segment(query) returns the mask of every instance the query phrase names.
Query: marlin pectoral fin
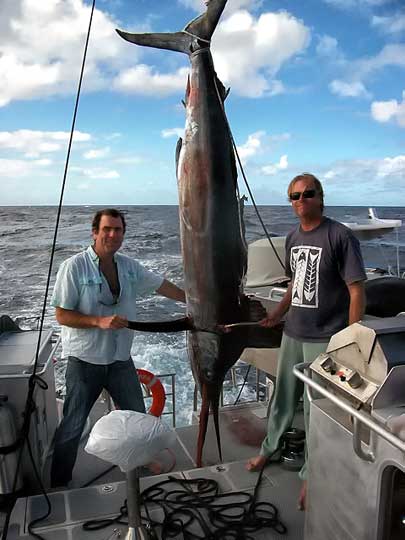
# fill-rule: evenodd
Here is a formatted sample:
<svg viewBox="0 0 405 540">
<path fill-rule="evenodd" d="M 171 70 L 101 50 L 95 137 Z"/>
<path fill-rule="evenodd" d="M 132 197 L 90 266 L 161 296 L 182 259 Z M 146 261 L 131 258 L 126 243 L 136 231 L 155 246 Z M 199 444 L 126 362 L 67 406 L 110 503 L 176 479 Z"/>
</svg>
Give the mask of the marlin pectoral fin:
<svg viewBox="0 0 405 540">
<path fill-rule="evenodd" d="M 141 34 L 135 33 L 129 33 L 116 29 L 117 33 L 124 39 L 129 42 L 133 43 L 137 45 L 170 50 L 181 52 L 187 54 L 191 52 L 193 37 L 184 32 L 168 33 L 145 33 Z"/>
<path fill-rule="evenodd" d="M 178 332 L 190 330 L 194 330 L 194 326 L 189 318 L 185 317 L 184 318 L 166 321 L 151 322 L 128 321 L 128 328 L 134 330 L 148 332 L 163 332 L 167 333 L 172 332 Z"/>
<path fill-rule="evenodd" d="M 284 324 L 282 323 L 276 326 L 269 328 L 259 326 L 253 327 L 249 327 L 246 331 L 246 348 L 276 348 L 280 347 Z"/>
</svg>

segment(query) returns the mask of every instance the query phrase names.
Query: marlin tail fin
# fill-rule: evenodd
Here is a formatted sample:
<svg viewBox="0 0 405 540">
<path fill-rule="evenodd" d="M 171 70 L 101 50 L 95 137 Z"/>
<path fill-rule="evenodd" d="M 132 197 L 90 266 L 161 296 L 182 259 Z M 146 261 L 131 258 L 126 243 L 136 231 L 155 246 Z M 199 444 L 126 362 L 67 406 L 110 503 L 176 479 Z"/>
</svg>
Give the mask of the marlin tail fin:
<svg viewBox="0 0 405 540">
<path fill-rule="evenodd" d="M 117 33 L 125 40 L 138 45 L 163 49 L 173 50 L 187 54 L 190 54 L 202 46 L 206 47 L 209 43 L 217 25 L 221 15 L 225 7 L 227 0 L 206 0 L 207 7 L 206 12 L 192 21 L 185 27 L 184 31 L 173 33 L 150 33 L 142 34 L 125 32 L 117 29 Z"/>
</svg>

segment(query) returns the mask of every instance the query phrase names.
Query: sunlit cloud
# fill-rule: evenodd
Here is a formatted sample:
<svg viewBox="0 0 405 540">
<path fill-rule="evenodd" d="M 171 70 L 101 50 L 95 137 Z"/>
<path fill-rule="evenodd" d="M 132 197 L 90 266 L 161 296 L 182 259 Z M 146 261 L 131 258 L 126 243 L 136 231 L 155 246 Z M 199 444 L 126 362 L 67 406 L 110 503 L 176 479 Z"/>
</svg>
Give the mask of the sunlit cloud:
<svg viewBox="0 0 405 540">
<path fill-rule="evenodd" d="M 242 145 L 237 147 L 238 153 L 241 160 L 243 164 L 246 164 L 248 160 L 258 154 L 262 150 L 263 144 L 263 139 L 265 135 L 265 131 L 259 131 L 249 135 L 247 141 Z"/>
<path fill-rule="evenodd" d="M 80 169 L 80 171 L 82 175 L 92 179 L 104 179 L 108 180 L 112 179 L 116 179 L 120 178 L 120 175 L 117 171 L 113 170 L 109 170 L 98 168 L 90 169 L 82 168 L 84 169 Z"/>
<path fill-rule="evenodd" d="M 58 131 L 53 132 L 49 131 L 45 131 L 21 129 L 22 130 L 0 132 L 0 150 L 12 150 L 21 153 L 26 157 L 36 158 L 42 154 L 58 152 L 66 148 L 70 137 L 70 133 Z M 91 141 L 91 134 L 76 131 L 74 132 L 73 141 L 76 143 L 81 143 Z"/>
<path fill-rule="evenodd" d="M 274 175 L 280 171 L 281 170 L 286 170 L 288 167 L 288 156 L 283 154 L 280 158 L 279 162 L 274 164 L 275 165 L 267 165 L 262 167 L 261 170 L 262 173 L 269 176 Z"/>
<path fill-rule="evenodd" d="M 109 155 L 111 150 L 109 147 L 104 147 L 106 148 L 92 149 L 87 151 L 83 153 L 83 155 L 84 159 L 88 160 L 99 159 L 103 158 Z"/>
<path fill-rule="evenodd" d="M 371 20 L 371 24 L 378 29 L 387 34 L 399 34 L 405 31 L 405 13 L 398 13 L 391 16 L 373 16 Z"/>
<path fill-rule="evenodd" d="M 181 68 L 173 73 L 160 73 L 153 67 L 144 64 L 140 64 L 121 72 L 119 76 L 114 80 L 113 87 L 116 90 L 131 94 L 147 95 L 157 98 L 179 92 L 184 90 L 189 70 L 186 68 Z"/>
<path fill-rule="evenodd" d="M 350 82 L 346 82 L 341 80 L 334 80 L 329 84 L 329 88 L 332 93 L 344 97 L 361 97 L 370 98 L 371 94 L 367 91 L 363 83 L 359 81 Z"/>
<path fill-rule="evenodd" d="M 371 114 L 374 120 L 381 123 L 385 123 L 391 121 L 391 120 L 397 123 L 401 127 L 405 127 L 405 91 L 403 91 L 402 96 L 402 103 L 394 99 L 386 101 L 376 101 L 371 104 Z"/>
<path fill-rule="evenodd" d="M 180 128 L 181 127 L 174 127 L 176 128 L 171 128 L 162 130 L 161 133 L 162 138 L 166 138 L 175 137 L 179 138 L 184 136 L 184 127 Z"/>
<path fill-rule="evenodd" d="M 0 108 L 15 100 L 26 100 L 37 99 L 49 96 L 63 96 L 75 92 L 80 71 L 80 66 L 90 15 L 90 6 L 82 0 L 46 1 L 39 2 L 22 0 L 16 0 L 2 5 L 2 19 L 0 25 Z M 124 41 L 117 38 L 115 30 L 117 23 L 109 14 L 96 9 L 94 14 L 91 37 L 91 46 L 88 53 L 83 91 L 90 91 L 108 88 L 112 72 L 117 72 L 126 66 L 133 64 L 139 52 L 134 48 L 127 47 Z"/>
</svg>

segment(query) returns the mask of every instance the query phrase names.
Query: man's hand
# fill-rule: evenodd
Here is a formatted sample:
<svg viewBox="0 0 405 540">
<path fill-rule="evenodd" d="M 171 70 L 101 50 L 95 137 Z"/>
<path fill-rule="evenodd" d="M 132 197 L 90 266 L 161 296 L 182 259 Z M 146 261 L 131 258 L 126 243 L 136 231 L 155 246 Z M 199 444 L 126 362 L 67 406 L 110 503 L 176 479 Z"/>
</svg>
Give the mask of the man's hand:
<svg viewBox="0 0 405 540">
<path fill-rule="evenodd" d="M 282 318 L 273 313 L 268 313 L 266 317 L 259 322 L 260 326 L 264 327 L 269 328 L 273 327 L 280 323 L 281 319 Z"/>
<path fill-rule="evenodd" d="M 123 317 L 116 315 L 112 315 L 114 316 L 100 317 L 98 319 L 98 327 L 104 330 L 115 329 L 113 330 L 125 328 L 129 325 L 128 324 L 127 319 Z"/>
</svg>

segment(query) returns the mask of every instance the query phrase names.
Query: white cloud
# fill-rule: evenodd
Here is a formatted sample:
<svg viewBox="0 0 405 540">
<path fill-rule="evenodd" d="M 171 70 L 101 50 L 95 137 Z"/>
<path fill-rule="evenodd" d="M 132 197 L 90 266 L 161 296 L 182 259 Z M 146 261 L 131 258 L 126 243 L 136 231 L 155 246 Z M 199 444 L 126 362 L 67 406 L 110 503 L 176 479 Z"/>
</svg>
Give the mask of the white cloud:
<svg viewBox="0 0 405 540">
<path fill-rule="evenodd" d="M 249 135 L 247 141 L 242 145 L 237 147 L 238 153 L 241 160 L 242 164 L 246 164 L 249 159 L 256 155 L 262 150 L 263 138 L 265 135 L 265 131 L 259 131 Z"/>
<path fill-rule="evenodd" d="M 262 4 L 262 0 L 233 0 L 228 2 L 226 6 L 224 11 L 224 15 L 232 13 L 241 9 L 254 9 Z M 206 9 L 205 0 L 179 0 L 179 3 L 199 13 L 203 13 Z"/>
<path fill-rule="evenodd" d="M 291 139 L 291 134 L 289 133 L 280 133 L 282 134 L 271 135 L 269 136 L 269 140 L 272 142 L 277 142 L 275 143 L 286 141 Z"/>
<path fill-rule="evenodd" d="M 7 6 L 2 9 L 2 19 L 0 23 L 0 107 L 5 106 L 14 100 L 25 100 L 72 94 L 76 88 L 91 7 L 82 0 L 73 0 L 38 2 L 31 0 L 4 0 Z M 262 2 L 254 0 L 234 0 L 229 2 L 213 38 L 213 48 L 218 74 L 238 94 L 251 97 L 270 96 L 282 93 L 285 89 L 281 81 L 275 77 L 281 66 L 306 49 L 310 39 L 310 31 L 302 22 L 286 12 L 264 13 L 255 19 L 247 10 L 256 8 Z M 183 67 L 172 73 L 162 73 L 154 67 L 136 63 L 142 53 L 142 48 L 129 44 L 116 36 L 115 29 L 119 24 L 106 12 L 95 10 L 90 46 L 86 63 L 83 91 L 95 91 L 113 88 L 118 91 L 159 97 L 184 91 L 187 69 Z M 193 0 L 183 0 L 183 4 L 200 11 L 204 4 Z"/>
<path fill-rule="evenodd" d="M 382 181 L 391 186 L 397 186 L 405 187 L 405 155 L 397 155 L 399 156 L 387 157 L 378 159 L 346 160 L 337 162 L 327 169 L 323 176 L 326 186 L 332 186 L 337 189 L 345 189 L 349 186 L 358 190 L 363 186 L 363 204 L 366 204 L 364 197 L 369 194 L 371 195 L 374 189 L 381 189 L 385 185 Z M 350 201 L 351 204 L 356 204 L 356 201 Z"/>
<path fill-rule="evenodd" d="M 398 14 L 390 16 L 373 16 L 371 20 L 371 25 L 379 29 L 385 33 L 389 34 L 393 34 L 400 33 L 405 31 L 405 14 L 398 13 Z"/>
<path fill-rule="evenodd" d="M 90 7 L 82 0 L 47 1 L 21 0 L 3 0 L 0 28 L 0 108 L 15 100 L 25 100 L 72 93 L 76 90 L 90 14 Z M 107 88 L 111 71 L 119 71 L 122 67 L 133 64 L 138 54 L 135 47 L 127 47 L 124 41 L 117 38 L 115 30 L 117 23 L 108 14 L 96 9 L 94 15 L 83 87 L 85 91 Z"/>
<path fill-rule="evenodd" d="M 365 81 L 377 72 L 387 67 L 394 67 L 405 68 L 405 44 L 388 44 L 382 48 L 380 52 L 374 56 L 361 58 L 349 63 L 342 56 L 342 63 L 345 67 L 346 75 L 339 79 L 335 79 L 329 84 L 329 88 L 332 93 L 345 97 L 361 97 L 370 99 L 372 96 L 365 86 Z"/>
<path fill-rule="evenodd" d="M 90 160 L 95 159 L 100 159 L 106 157 L 110 152 L 110 147 L 103 147 L 105 148 L 93 149 L 86 151 L 83 155 L 84 159 Z"/>
<path fill-rule="evenodd" d="M 116 132 L 111 134 L 106 137 L 107 140 L 113 140 L 119 138 L 123 137 L 122 136 L 122 133 Z"/>
<path fill-rule="evenodd" d="M 385 4 L 391 1 L 389 0 L 323 0 L 328 4 L 333 5 L 341 9 L 360 9 L 364 8 L 377 7 Z"/>
<path fill-rule="evenodd" d="M 379 162 L 377 175 L 380 177 L 387 177 L 387 176 L 391 178 L 400 175 L 404 181 L 405 179 L 405 155 L 400 155 L 393 158 L 388 157 Z"/>
<path fill-rule="evenodd" d="M 50 153 L 57 152 L 66 148 L 70 136 L 70 132 L 63 132 L 57 131 L 53 132 L 45 131 L 38 131 L 23 129 L 12 132 L 6 131 L 0 132 L 0 149 L 12 150 L 23 153 L 27 157 L 35 158 L 45 153 Z M 86 142 L 91 140 L 91 134 L 75 131 L 73 139 L 75 143 Z"/>
<path fill-rule="evenodd" d="M 0 177 L 21 177 L 30 176 L 32 169 L 32 162 L 22 160 L 4 159 L 0 158 Z"/>
<path fill-rule="evenodd" d="M 337 172 L 334 170 L 328 170 L 323 176 L 325 180 L 332 180 L 337 176 Z"/>
<path fill-rule="evenodd" d="M 283 65 L 305 50 L 310 40 L 310 31 L 301 21 L 284 11 L 276 13 L 263 13 L 257 19 L 246 11 L 242 10 L 234 13 L 220 23 L 213 37 L 212 49 L 217 73 L 222 81 L 240 95 L 248 97 L 258 97 L 280 93 L 284 90 L 281 82 L 275 80 L 275 76 Z"/>
<path fill-rule="evenodd" d="M 374 119 L 379 122 L 384 123 L 393 120 L 397 122 L 400 127 L 405 127 L 405 91 L 403 91 L 402 96 L 402 102 L 398 102 L 398 101 L 394 99 L 386 101 L 376 101 L 371 104 L 371 114 Z"/>
<path fill-rule="evenodd" d="M 110 170 L 99 168 L 96 168 L 92 169 L 76 169 L 80 172 L 86 177 L 93 179 L 116 179 L 120 178 L 120 174 L 116 171 L 114 170 Z"/>
<path fill-rule="evenodd" d="M 341 80 L 334 80 L 329 84 L 329 88 L 332 93 L 344 97 L 364 97 L 369 98 L 371 97 L 370 93 L 366 89 L 363 83 L 359 81 L 350 82 L 346 82 Z"/>
<path fill-rule="evenodd" d="M 363 78 L 368 75 L 387 66 L 405 67 L 405 44 L 388 44 L 375 56 L 373 57 L 361 59 L 354 64 L 354 68 L 359 74 L 359 76 Z"/>
<path fill-rule="evenodd" d="M 137 164 L 142 163 L 143 159 L 141 157 L 137 156 L 122 156 L 124 157 L 119 157 L 114 159 L 114 163 L 126 165 L 129 164 Z"/>
<path fill-rule="evenodd" d="M 316 52 L 321 58 L 326 59 L 333 63 L 335 68 L 337 62 L 338 64 L 344 65 L 346 61 L 344 55 L 339 46 L 337 39 L 332 36 L 326 34 L 318 37 L 318 43 L 316 47 Z"/>
<path fill-rule="evenodd" d="M 177 127 L 173 128 L 165 129 L 161 131 L 161 135 L 163 138 L 178 137 L 184 137 L 184 127 L 180 128 L 181 127 Z"/>
<path fill-rule="evenodd" d="M 36 165 L 42 167 L 46 167 L 51 165 L 52 164 L 52 160 L 43 158 L 45 159 L 41 159 L 35 160 L 33 161 L 34 165 Z"/>
<path fill-rule="evenodd" d="M 280 158 L 279 162 L 273 165 L 268 165 L 264 166 L 261 168 L 261 172 L 266 175 L 275 175 L 278 171 L 282 170 L 286 170 L 288 167 L 288 156 L 283 154 Z"/>
<path fill-rule="evenodd" d="M 113 86 L 115 90 L 122 91 L 126 93 L 135 94 L 147 95 L 155 97 L 159 97 L 179 92 L 184 90 L 189 70 L 184 67 L 171 74 L 162 74 L 157 72 L 153 67 L 144 64 L 140 64 L 136 66 L 123 71 L 120 74 L 113 82 Z"/>
<path fill-rule="evenodd" d="M 290 140 L 291 136 L 289 133 L 285 133 L 269 135 L 263 130 L 260 130 L 249 135 L 245 143 L 241 145 L 237 146 L 238 153 L 243 165 L 246 164 L 251 159 L 268 151 L 272 150 L 281 143 Z M 287 160 L 287 156 L 282 156 L 279 164 L 280 168 L 284 168 L 284 165 L 288 165 Z"/>
</svg>

